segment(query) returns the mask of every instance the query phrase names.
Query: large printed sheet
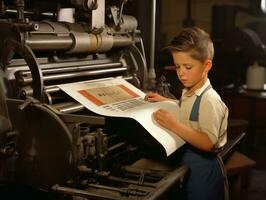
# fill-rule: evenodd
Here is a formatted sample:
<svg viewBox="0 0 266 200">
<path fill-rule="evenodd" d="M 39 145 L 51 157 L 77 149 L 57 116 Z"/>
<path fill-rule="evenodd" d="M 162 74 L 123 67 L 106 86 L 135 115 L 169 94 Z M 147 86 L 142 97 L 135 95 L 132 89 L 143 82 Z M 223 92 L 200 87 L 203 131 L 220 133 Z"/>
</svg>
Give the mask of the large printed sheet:
<svg viewBox="0 0 266 200">
<path fill-rule="evenodd" d="M 141 124 L 165 149 L 167 157 L 185 143 L 181 138 L 172 132 L 160 126 L 152 117 L 152 113 L 158 109 L 163 108 L 171 112 L 178 120 L 178 107 L 176 101 L 165 101 L 152 103 L 144 100 L 145 94 L 140 90 L 128 82 L 121 78 L 114 78 L 105 80 L 74 83 L 57 85 L 61 89 L 88 109 L 96 113 L 104 116 L 121 117 L 133 118 Z"/>
</svg>

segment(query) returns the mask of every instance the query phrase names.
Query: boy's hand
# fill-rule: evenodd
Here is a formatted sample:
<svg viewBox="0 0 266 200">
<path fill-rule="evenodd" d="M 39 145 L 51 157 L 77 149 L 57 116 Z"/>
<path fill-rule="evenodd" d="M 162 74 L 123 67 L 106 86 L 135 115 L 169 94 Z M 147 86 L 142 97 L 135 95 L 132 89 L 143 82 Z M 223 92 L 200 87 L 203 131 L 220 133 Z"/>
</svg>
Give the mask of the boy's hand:
<svg viewBox="0 0 266 200">
<path fill-rule="evenodd" d="M 168 129 L 172 131 L 173 131 L 174 127 L 177 122 L 176 118 L 173 115 L 173 114 L 168 111 L 164 109 L 160 109 L 158 110 L 153 113 L 153 116 L 156 122 L 163 127 Z"/>
<path fill-rule="evenodd" d="M 160 95 L 156 93 L 150 92 L 151 93 L 147 93 L 144 99 L 145 100 L 150 102 L 154 102 L 163 101 L 167 99 L 167 98 Z"/>
</svg>

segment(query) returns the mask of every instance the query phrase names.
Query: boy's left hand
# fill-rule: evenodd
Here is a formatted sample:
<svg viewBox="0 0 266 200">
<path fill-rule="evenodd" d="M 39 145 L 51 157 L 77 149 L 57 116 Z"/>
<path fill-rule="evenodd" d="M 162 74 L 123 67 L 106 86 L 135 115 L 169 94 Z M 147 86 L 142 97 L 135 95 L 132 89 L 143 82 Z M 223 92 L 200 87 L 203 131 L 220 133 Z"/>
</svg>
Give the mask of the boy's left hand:
<svg viewBox="0 0 266 200">
<path fill-rule="evenodd" d="M 160 109 L 156 111 L 153 114 L 153 116 L 156 122 L 160 125 L 170 130 L 173 130 L 175 125 L 177 121 L 173 114 L 168 111 L 164 109 Z"/>
</svg>

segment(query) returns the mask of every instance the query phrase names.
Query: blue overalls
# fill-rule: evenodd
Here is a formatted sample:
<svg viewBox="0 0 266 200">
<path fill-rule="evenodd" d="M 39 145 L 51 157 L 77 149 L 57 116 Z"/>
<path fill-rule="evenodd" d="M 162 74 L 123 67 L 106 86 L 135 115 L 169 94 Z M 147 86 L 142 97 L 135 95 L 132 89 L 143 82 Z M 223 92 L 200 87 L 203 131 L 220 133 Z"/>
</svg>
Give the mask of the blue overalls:
<svg viewBox="0 0 266 200">
<path fill-rule="evenodd" d="M 188 179 L 186 183 L 186 200 L 224 200 L 224 178 L 222 168 L 219 162 L 215 153 L 205 152 L 195 148 L 187 143 L 182 158 L 181 163 L 189 167 L 190 171 L 188 175 Z M 192 121 L 198 121 L 198 115 L 201 99 L 204 94 L 207 90 L 211 88 L 210 84 L 202 93 L 199 97 L 198 95 L 192 107 L 189 120 Z M 181 107 L 181 101 L 180 104 Z"/>
</svg>

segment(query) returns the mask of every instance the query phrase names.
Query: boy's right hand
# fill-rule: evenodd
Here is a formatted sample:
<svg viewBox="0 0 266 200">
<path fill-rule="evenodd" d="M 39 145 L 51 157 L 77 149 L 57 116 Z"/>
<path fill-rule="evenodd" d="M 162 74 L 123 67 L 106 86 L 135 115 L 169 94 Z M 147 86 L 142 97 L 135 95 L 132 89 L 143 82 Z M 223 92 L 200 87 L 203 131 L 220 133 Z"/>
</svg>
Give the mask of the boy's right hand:
<svg viewBox="0 0 266 200">
<path fill-rule="evenodd" d="M 167 100 L 167 98 L 160 95 L 156 93 L 150 92 L 148 93 L 147 93 L 144 99 L 145 100 L 151 102 L 155 102 Z"/>
</svg>

